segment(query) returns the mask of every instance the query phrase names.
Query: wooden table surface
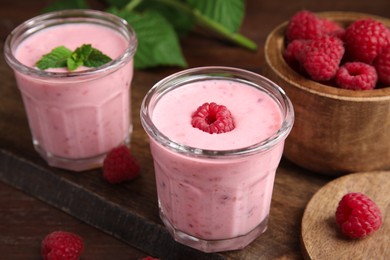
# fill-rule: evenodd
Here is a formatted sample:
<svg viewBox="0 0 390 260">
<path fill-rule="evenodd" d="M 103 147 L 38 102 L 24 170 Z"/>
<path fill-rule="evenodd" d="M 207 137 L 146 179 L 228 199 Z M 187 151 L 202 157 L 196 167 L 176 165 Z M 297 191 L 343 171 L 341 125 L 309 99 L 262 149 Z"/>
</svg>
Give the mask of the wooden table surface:
<svg viewBox="0 0 390 260">
<path fill-rule="evenodd" d="M 159 219 L 152 161 L 148 148 L 148 141 L 139 121 L 139 109 L 142 98 L 150 87 L 160 79 L 180 69 L 178 68 L 160 68 L 136 71 L 133 83 L 133 114 L 134 130 L 132 142 L 133 151 L 142 163 L 141 177 L 132 182 L 121 185 L 110 185 L 102 179 L 100 169 L 79 174 L 48 167 L 34 150 L 23 105 L 11 70 L 5 62 L 1 52 L 0 67 L 0 174 L 0 219 L 0 259 L 40 259 L 40 242 L 45 235 L 54 230 L 68 230 L 79 234 L 84 239 L 85 247 L 82 259 L 137 259 L 149 255 L 153 255 L 162 259 L 196 259 L 215 259 L 204 254 L 200 254 L 176 245 L 168 239 L 166 245 L 173 245 L 169 251 L 164 250 L 166 234 Z M 190 67 L 210 65 L 232 66 L 262 73 L 263 63 L 263 48 L 267 34 L 276 26 L 285 21 L 295 12 L 302 9 L 314 11 L 350 11 L 370 13 L 390 18 L 390 0 L 332 0 L 326 1 L 292 0 L 246 0 L 246 13 L 241 32 L 256 42 L 259 48 L 256 52 L 251 52 L 200 33 L 193 33 L 182 40 L 184 53 Z M 301 259 L 300 242 L 300 233 L 301 221 L 306 205 L 315 192 L 332 179 L 332 177 L 321 176 L 298 167 L 283 159 L 277 172 L 271 210 L 269 227 L 265 234 L 244 250 L 213 255 L 217 259 Z M 129 224 L 129 233 L 139 232 L 136 235 L 110 230 L 106 223 L 89 221 L 91 217 L 82 215 L 70 206 L 61 205 L 61 200 L 54 200 L 57 191 L 44 186 L 46 180 L 38 179 L 46 175 L 53 178 L 53 183 L 64 182 L 66 187 L 81 188 L 98 199 L 119 208 L 120 214 L 130 212 L 132 217 L 140 217 L 141 226 L 152 228 L 141 232 Z M 38 14 L 49 1 L 9 0 L 0 0 L 0 45 L 2 50 L 6 36 L 13 28 L 25 20 Z M 71 197 L 76 195 L 64 188 L 62 198 L 81 199 Z M 19 178 L 30 180 L 28 184 Z M 155 236 L 147 232 L 157 232 Z M 185 252 L 192 256 L 187 258 Z M 13 180 L 11 174 L 17 176 Z"/>
</svg>

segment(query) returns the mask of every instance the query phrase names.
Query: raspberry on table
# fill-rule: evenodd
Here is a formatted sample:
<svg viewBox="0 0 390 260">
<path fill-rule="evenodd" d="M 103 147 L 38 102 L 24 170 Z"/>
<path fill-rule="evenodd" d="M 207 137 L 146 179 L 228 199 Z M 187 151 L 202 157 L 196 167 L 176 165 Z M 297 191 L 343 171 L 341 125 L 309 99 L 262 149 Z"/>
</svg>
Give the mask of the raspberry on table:
<svg viewBox="0 0 390 260">
<path fill-rule="evenodd" d="M 311 79 L 318 81 L 326 81 L 332 79 L 336 74 L 345 51 L 342 40 L 336 37 L 325 36 L 319 38 L 305 41 L 302 48 L 296 55 L 297 60 L 303 69 L 307 72 Z"/>
<path fill-rule="evenodd" d="M 377 73 L 374 67 L 365 63 L 361 62 L 347 62 L 340 67 L 336 74 L 335 80 L 337 85 L 341 88 L 345 89 L 356 90 L 370 90 L 375 88 L 378 78 Z"/>
<path fill-rule="evenodd" d="M 83 249 L 83 242 L 81 238 L 77 235 L 71 232 L 61 231 L 54 231 L 46 236 L 42 241 L 41 246 L 41 253 L 44 260 L 75 260 L 79 259 Z"/>
<path fill-rule="evenodd" d="M 129 148 L 125 145 L 121 145 L 111 150 L 106 156 L 103 162 L 103 176 L 108 182 L 113 184 L 118 183 L 125 181 L 131 180 L 138 176 L 140 168 L 140 164 L 138 160 L 133 156 Z"/>
<path fill-rule="evenodd" d="M 374 60 L 382 51 L 385 48 L 390 44 L 390 33 L 388 28 L 384 24 L 379 21 L 369 18 L 365 19 L 361 19 L 354 22 L 346 28 L 345 32 L 343 37 L 348 55 L 351 60 L 364 62 L 370 64 L 372 64 Z"/>
<path fill-rule="evenodd" d="M 378 76 L 378 81 L 387 86 L 390 86 L 390 43 L 377 57 L 374 62 L 374 66 L 376 69 Z"/>
<path fill-rule="evenodd" d="M 225 106 L 221 105 L 212 102 L 210 103 L 205 103 L 199 107 L 192 115 L 191 123 L 193 127 L 197 128 L 205 132 L 212 134 L 217 133 L 217 134 L 224 133 L 228 132 L 234 129 L 235 127 L 232 115 L 230 111 Z"/>
<path fill-rule="evenodd" d="M 341 229 L 342 233 L 351 238 L 361 238 L 365 237 L 374 232 L 378 230 L 382 224 L 382 214 L 379 207 L 366 195 L 362 193 L 356 192 L 352 192 L 343 196 L 339 203 L 335 214 L 336 222 Z"/>
</svg>

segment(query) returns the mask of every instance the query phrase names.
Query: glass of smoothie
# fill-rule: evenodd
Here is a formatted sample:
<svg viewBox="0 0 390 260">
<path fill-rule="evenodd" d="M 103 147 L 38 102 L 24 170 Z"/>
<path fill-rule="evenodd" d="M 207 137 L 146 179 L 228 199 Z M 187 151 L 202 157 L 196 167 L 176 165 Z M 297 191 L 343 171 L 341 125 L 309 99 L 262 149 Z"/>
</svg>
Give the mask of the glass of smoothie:
<svg viewBox="0 0 390 260">
<path fill-rule="evenodd" d="M 292 127 L 294 119 L 293 107 L 289 99 L 281 88 L 261 75 L 244 70 L 226 67 L 200 67 L 179 72 L 159 81 L 146 95 L 143 101 L 140 113 L 142 124 L 149 137 L 151 153 L 153 157 L 157 188 L 160 216 L 163 222 L 176 241 L 205 252 L 236 250 L 244 248 L 266 230 L 269 217 L 275 174 L 283 152 L 284 142 Z"/>
<path fill-rule="evenodd" d="M 133 59 L 137 45 L 137 40 L 135 32 L 123 19 L 108 13 L 92 10 L 68 10 L 44 14 L 33 18 L 16 27 L 7 38 L 4 48 L 5 58 L 14 71 L 16 81 L 24 103 L 31 132 L 34 147 L 47 162 L 52 166 L 75 171 L 81 171 L 100 167 L 107 152 L 120 144 L 129 144 L 132 130 L 130 95 L 130 88 L 133 75 Z M 61 45 L 72 52 L 84 45 L 89 45 L 109 57 L 110 61 L 97 66 L 81 66 L 74 70 L 70 70 L 66 67 L 39 69 L 36 64 L 42 57 Z"/>
</svg>

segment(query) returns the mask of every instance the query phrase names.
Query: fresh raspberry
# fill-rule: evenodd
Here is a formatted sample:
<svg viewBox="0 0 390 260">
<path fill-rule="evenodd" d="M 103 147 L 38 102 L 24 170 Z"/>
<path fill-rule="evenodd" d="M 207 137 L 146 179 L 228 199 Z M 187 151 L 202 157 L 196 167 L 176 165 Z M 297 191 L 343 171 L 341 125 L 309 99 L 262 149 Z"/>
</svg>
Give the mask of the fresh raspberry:
<svg viewBox="0 0 390 260">
<path fill-rule="evenodd" d="M 371 64 L 378 55 L 383 49 L 389 45 L 390 41 L 390 34 L 388 28 L 384 24 L 379 21 L 372 19 L 368 18 L 366 19 L 361 19 L 354 22 L 349 26 L 347 28 L 345 32 L 343 37 L 348 55 L 351 60 L 364 62 L 370 64 Z"/>
<path fill-rule="evenodd" d="M 347 62 L 338 69 L 335 79 L 336 83 L 340 88 L 354 90 L 370 90 L 375 88 L 378 78 L 377 73 L 374 67 L 365 63 L 359 62 Z"/>
<path fill-rule="evenodd" d="M 308 74 L 310 78 L 316 81 L 326 81 L 332 79 L 335 75 L 338 69 L 345 50 L 343 44 L 342 40 L 336 37 L 328 37 L 326 36 L 315 39 L 309 40 L 304 41 L 303 47 L 296 56 L 298 61 L 302 67 Z"/>
<path fill-rule="evenodd" d="M 132 155 L 130 150 L 126 145 L 121 145 L 111 150 L 107 155 L 104 160 L 103 165 L 103 176 L 108 182 L 113 184 L 118 183 L 125 181 L 131 180 L 138 176 L 140 168 L 140 164 L 138 160 Z"/>
<path fill-rule="evenodd" d="M 389 45 L 378 55 L 374 62 L 374 67 L 376 68 L 378 75 L 378 80 L 383 84 L 387 86 L 390 86 L 390 45 Z"/>
<path fill-rule="evenodd" d="M 305 40 L 297 39 L 298 40 L 294 40 L 288 44 L 283 54 L 284 58 L 286 61 L 290 66 L 294 66 L 297 62 L 298 56 L 299 56 L 305 42 Z"/>
<path fill-rule="evenodd" d="M 345 30 L 337 23 L 326 18 L 320 18 L 314 13 L 306 10 L 302 10 L 294 14 L 290 19 L 287 26 L 286 31 L 286 36 L 288 43 L 298 39 L 304 40 L 305 39 L 314 39 L 325 36 L 330 36 L 341 37 Z"/>
<path fill-rule="evenodd" d="M 343 196 L 338 205 L 335 216 L 336 218 L 336 222 L 341 229 L 342 233 L 352 238 L 362 238 L 374 232 L 379 229 L 382 223 L 382 215 L 380 210 L 378 206 L 366 195 L 362 193 L 357 192 L 353 192 L 347 194 Z"/>
<path fill-rule="evenodd" d="M 341 39 L 342 39 L 343 36 L 345 32 L 345 29 L 339 24 L 334 21 L 324 18 L 322 19 L 321 20 L 323 29 L 322 27 L 322 29 L 325 35 L 337 37 Z"/>
<path fill-rule="evenodd" d="M 228 132 L 235 128 L 233 119 L 230 111 L 226 107 L 222 105 L 218 105 L 213 102 L 209 103 L 205 103 L 201 106 L 193 113 L 191 122 L 193 127 L 197 128 L 203 131 L 211 134 L 216 133 L 218 134 Z"/>
<path fill-rule="evenodd" d="M 286 35 L 288 42 L 298 39 L 314 39 L 319 37 L 323 35 L 323 25 L 321 21 L 315 14 L 311 12 L 306 10 L 301 10 L 303 11 L 299 11 L 292 16 L 289 21 L 286 30 Z"/>
<path fill-rule="evenodd" d="M 69 232 L 61 231 L 56 231 L 47 235 L 43 240 L 41 244 L 41 251 L 43 259 L 48 260 L 75 260 L 79 259 L 83 249 L 83 242 L 81 238 L 77 235 L 73 233 Z"/>
</svg>

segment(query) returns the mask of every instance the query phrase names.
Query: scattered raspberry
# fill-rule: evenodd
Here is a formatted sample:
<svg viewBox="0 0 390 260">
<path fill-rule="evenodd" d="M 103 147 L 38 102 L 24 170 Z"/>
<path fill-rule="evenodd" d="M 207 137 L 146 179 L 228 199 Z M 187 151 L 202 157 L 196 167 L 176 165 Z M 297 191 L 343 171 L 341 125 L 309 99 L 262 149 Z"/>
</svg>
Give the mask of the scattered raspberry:
<svg viewBox="0 0 390 260">
<path fill-rule="evenodd" d="M 303 68 L 309 75 L 313 80 L 318 81 L 326 81 L 331 79 L 335 76 L 342 58 L 345 50 L 342 42 L 339 38 L 335 37 L 322 37 L 316 39 L 306 40 L 300 52 L 296 54 L 296 58 Z"/>
<path fill-rule="evenodd" d="M 197 128 L 203 131 L 211 134 L 216 133 L 218 134 L 228 132 L 235 128 L 233 119 L 231 113 L 225 106 L 221 105 L 217 105 L 217 104 L 213 102 L 211 103 L 205 103 L 201 106 L 193 113 L 191 122 L 193 127 Z"/>
<path fill-rule="evenodd" d="M 382 23 L 373 19 L 361 19 L 352 23 L 346 30 L 344 36 L 344 40 L 349 58 L 356 61 L 359 61 L 371 64 L 378 55 L 383 49 L 389 45 L 390 41 L 390 34 L 388 28 Z"/>
<path fill-rule="evenodd" d="M 47 235 L 43 240 L 41 246 L 41 251 L 43 259 L 48 260 L 75 260 L 79 259 L 83 249 L 83 242 L 81 238 L 77 235 L 73 233 L 69 232 L 61 231 L 56 231 Z"/>
<path fill-rule="evenodd" d="M 140 165 L 138 161 L 131 153 L 130 149 L 126 145 L 122 145 L 115 148 L 109 152 L 104 160 L 103 165 L 103 177 L 109 182 L 113 184 L 134 179 L 136 177 L 137 177 L 140 169 Z"/>
<path fill-rule="evenodd" d="M 155 258 L 151 256 L 147 256 L 147 257 L 142 258 L 139 260 L 159 260 L 159 258 Z"/>
<path fill-rule="evenodd" d="M 314 39 L 323 35 L 323 30 L 322 25 L 323 25 L 321 21 L 315 14 L 311 12 L 306 10 L 302 10 L 294 14 L 289 21 L 286 30 L 286 36 L 288 41 L 290 42 L 297 39 Z"/>
<path fill-rule="evenodd" d="M 374 62 L 374 67 L 376 68 L 378 75 L 378 80 L 382 83 L 387 86 L 390 86 L 390 45 L 387 47 L 379 54 Z"/>
<path fill-rule="evenodd" d="M 336 216 L 336 222 L 341 229 L 342 233 L 352 238 L 362 238 L 374 232 L 379 229 L 382 223 L 382 216 L 381 212 L 379 208 L 369 197 L 362 193 L 349 193 L 344 195 L 338 205 L 335 216 Z"/>
<path fill-rule="evenodd" d="M 359 62 L 347 62 L 339 68 L 337 72 L 335 77 L 336 83 L 340 88 L 354 90 L 370 90 L 375 88 L 378 78 L 377 73 L 374 67 L 365 63 Z"/>
</svg>

